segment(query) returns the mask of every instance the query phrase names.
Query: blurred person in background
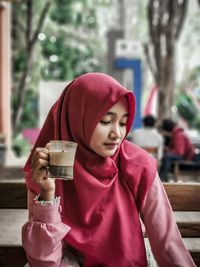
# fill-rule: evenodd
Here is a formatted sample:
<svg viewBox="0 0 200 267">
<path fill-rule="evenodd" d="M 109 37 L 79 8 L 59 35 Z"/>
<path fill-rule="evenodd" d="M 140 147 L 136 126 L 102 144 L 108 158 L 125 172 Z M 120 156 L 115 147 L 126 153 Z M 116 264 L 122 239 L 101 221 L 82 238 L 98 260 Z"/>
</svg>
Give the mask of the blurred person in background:
<svg viewBox="0 0 200 267">
<path fill-rule="evenodd" d="M 158 160 L 160 161 L 162 157 L 163 151 L 163 138 L 161 134 L 158 131 L 156 127 L 156 119 L 155 117 L 151 115 L 148 115 L 143 118 L 143 127 L 139 129 L 133 130 L 129 136 L 129 140 L 135 144 L 143 148 L 154 147 L 158 148 Z"/>
<path fill-rule="evenodd" d="M 173 120 L 169 119 L 164 119 L 161 125 L 161 131 L 166 141 L 165 142 L 164 153 L 159 173 L 162 181 L 167 182 L 168 180 L 168 175 L 172 167 L 173 160 L 174 161 L 187 160 L 189 161 L 194 160 L 195 155 L 194 151 L 194 147 L 190 140 L 187 136 L 182 128 L 178 127 L 178 126 Z"/>
</svg>

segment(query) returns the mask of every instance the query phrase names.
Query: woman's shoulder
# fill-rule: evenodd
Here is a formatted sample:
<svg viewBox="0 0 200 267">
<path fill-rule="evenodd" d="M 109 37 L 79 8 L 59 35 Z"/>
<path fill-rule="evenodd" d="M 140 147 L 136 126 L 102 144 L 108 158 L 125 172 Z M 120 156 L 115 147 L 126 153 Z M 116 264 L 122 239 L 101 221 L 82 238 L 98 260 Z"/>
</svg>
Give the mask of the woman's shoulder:
<svg viewBox="0 0 200 267">
<path fill-rule="evenodd" d="M 157 163 L 156 159 L 151 156 L 148 152 L 134 144 L 130 142 L 125 140 L 122 144 L 121 149 L 121 158 L 120 156 L 121 164 L 121 170 L 127 183 L 129 186 L 133 195 L 136 200 L 138 209 L 142 206 L 142 202 L 147 191 L 151 186 L 156 176 L 157 167 Z"/>
<path fill-rule="evenodd" d="M 152 158 L 152 157 L 147 151 L 140 147 L 127 140 L 124 140 L 123 144 L 122 145 L 122 149 L 125 154 L 130 160 L 133 159 L 131 160 L 139 159 Z"/>
<path fill-rule="evenodd" d="M 157 163 L 156 159 L 145 150 L 138 146 L 126 140 L 125 140 L 122 145 L 121 148 L 121 158 L 123 158 L 123 163 L 124 161 L 130 166 L 135 166 L 136 169 L 148 169 L 154 172 L 156 169 L 157 171 Z"/>
</svg>

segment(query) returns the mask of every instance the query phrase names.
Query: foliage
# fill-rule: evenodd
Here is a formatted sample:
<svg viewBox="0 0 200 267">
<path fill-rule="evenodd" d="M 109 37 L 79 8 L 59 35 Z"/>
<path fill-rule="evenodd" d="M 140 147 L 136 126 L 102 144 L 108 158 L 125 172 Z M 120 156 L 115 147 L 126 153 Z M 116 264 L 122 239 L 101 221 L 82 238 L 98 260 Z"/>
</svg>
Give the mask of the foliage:
<svg viewBox="0 0 200 267">
<path fill-rule="evenodd" d="M 199 115 L 194 119 L 193 126 L 193 127 L 199 130 L 200 132 L 200 115 Z"/>
<path fill-rule="evenodd" d="M 23 138 L 22 134 L 19 133 L 19 134 L 13 136 L 13 142 L 12 146 L 13 150 L 15 153 L 17 157 L 25 156 L 30 153 L 31 147 L 28 141 L 24 138 Z"/>
<path fill-rule="evenodd" d="M 26 94 L 27 84 L 31 82 L 31 77 L 30 73 L 33 71 L 32 67 L 34 63 L 34 54 L 36 51 L 37 38 L 39 33 L 42 28 L 52 2 L 52 0 L 46 0 L 42 4 L 41 9 L 38 1 L 34 4 L 34 0 L 27 0 L 22 3 L 12 3 L 17 5 L 15 7 L 15 9 L 13 5 L 12 21 L 13 25 L 12 31 L 13 43 L 13 72 L 15 72 L 15 55 L 17 59 L 16 53 L 17 55 L 17 49 L 20 47 L 24 54 L 21 58 L 22 61 L 21 68 L 19 68 L 17 73 L 13 75 L 14 79 L 13 88 L 13 98 L 12 103 L 14 103 L 12 110 L 12 124 L 14 132 L 19 131 L 22 118 L 23 111 L 23 107 L 26 101 Z M 16 61 L 19 67 L 19 62 L 20 61 L 16 60 Z M 25 19 L 21 19 L 22 16 Z M 16 7 L 18 5 L 19 9 Z"/>
<path fill-rule="evenodd" d="M 42 52 L 45 59 L 41 72 L 43 79 L 48 80 L 70 80 L 79 75 L 91 71 L 100 71 L 101 67 L 99 61 L 94 57 L 95 51 L 99 44 L 94 40 L 90 43 L 83 38 L 77 42 L 74 40 L 78 39 L 73 34 L 64 32 L 63 30 L 59 30 L 57 34 L 49 37 L 47 35 L 45 40 L 41 42 Z M 68 41 L 72 39 L 74 41 Z"/>
<path fill-rule="evenodd" d="M 38 84 L 41 79 L 50 80 L 70 80 L 83 73 L 90 71 L 100 71 L 103 67 L 103 63 L 100 59 L 102 54 L 102 46 L 98 39 L 98 26 L 96 14 L 96 6 L 89 0 L 54 0 L 36 1 L 30 0 L 22 1 L 13 2 L 12 15 L 12 73 L 13 83 L 12 96 L 13 124 L 15 131 L 20 132 L 23 127 L 33 127 L 37 126 L 37 114 Z M 34 40 L 40 25 L 41 16 L 46 22 L 41 30 L 38 34 L 38 38 Z M 45 5 L 52 3 L 49 13 L 43 13 Z"/>
<path fill-rule="evenodd" d="M 83 26 L 87 28 L 95 28 L 97 25 L 96 17 L 95 12 L 95 5 L 91 5 L 90 6 L 89 1 L 83 0 L 57 0 L 50 14 L 51 19 L 55 22 L 60 25 L 73 25 L 76 27 Z"/>
<path fill-rule="evenodd" d="M 38 110 L 38 101 L 37 103 L 38 96 L 37 92 L 31 89 L 28 89 L 26 92 L 26 98 L 27 100 L 24 106 L 22 117 L 22 123 L 21 125 L 22 129 L 25 128 L 37 127 L 37 119 L 36 121 Z"/>
<path fill-rule="evenodd" d="M 70 80 L 79 75 L 91 71 L 100 71 L 102 63 L 98 60 L 97 51 L 101 51 L 99 42 L 96 37 L 95 33 L 97 28 L 97 19 L 94 5 L 90 5 L 88 1 L 85 0 L 79 1 L 60 0 L 55 2 L 54 8 L 51 10 L 50 17 L 52 21 L 51 28 L 47 26 L 45 30 L 46 30 L 41 41 L 41 50 L 45 60 L 44 60 L 41 72 L 43 79 L 48 80 Z"/>
<path fill-rule="evenodd" d="M 189 74 L 189 83 L 195 84 L 199 85 L 200 81 L 200 66 L 195 66 L 197 67 L 193 68 Z"/>
<path fill-rule="evenodd" d="M 191 98 L 188 94 L 184 93 L 180 94 L 177 100 L 176 105 L 181 116 L 187 121 L 191 124 L 192 124 L 192 122 L 196 116 L 197 112 L 197 109 L 194 104 Z"/>
<path fill-rule="evenodd" d="M 200 132 L 200 81 L 199 76 L 200 78 L 200 66 L 196 66 L 190 70 L 191 71 L 187 73 L 184 78 L 178 86 L 177 90 L 176 103 L 176 104 L 179 114 L 182 118 L 186 120 L 189 126 L 198 129 Z"/>
</svg>

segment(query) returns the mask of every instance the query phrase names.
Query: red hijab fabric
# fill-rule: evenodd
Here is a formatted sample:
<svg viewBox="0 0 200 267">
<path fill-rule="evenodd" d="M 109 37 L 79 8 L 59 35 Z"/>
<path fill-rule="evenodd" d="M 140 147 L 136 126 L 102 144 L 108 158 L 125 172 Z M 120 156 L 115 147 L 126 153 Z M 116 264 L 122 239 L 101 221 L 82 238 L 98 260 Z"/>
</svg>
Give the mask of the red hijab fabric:
<svg viewBox="0 0 200 267">
<path fill-rule="evenodd" d="M 85 259 L 92 259 L 100 265 L 104 266 L 115 267 L 117 266 L 126 267 L 136 266 L 147 267 L 146 255 L 143 238 L 139 220 L 139 211 L 145 198 L 146 194 L 154 179 L 156 172 L 156 162 L 144 151 L 124 139 L 120 147 L 116 152 L 113 157 L 103 158 L 92 151 L 89 147 L 91 137 L 94 129 L 99 121 L 107 111 L 123 97 L 127 97 L 129 109 L 129 115 L 127 125 L 127 135 L 131 127 L 133 121 L 135 110 L 135 100 L 132 92 L 126 89 L 110 76 L 100 73 L 88 73 L 77 78 L 67 86 L 58 100 L 51 109 L 49 113 L 33 150 L 37 147 L 43 147 L 51 140 L 56 139 L 73 141 L 78 143 L 77 153 L 75 158 L 74 175 L 73 181 L 68 181 L 56 180 L 56 194 L 61 196 L 62 214 L 63 222 L 70 226 L 72 230 L 65 236 L 65 241 L 85 255 Z M 27 173 L 26 178 L 26 182 L 29 189 L 35 193 L 39 193 L 39 187 L 31 180 L 30 171 L 31 154 L 26 164 L 24 169 Z"/>
</svg>

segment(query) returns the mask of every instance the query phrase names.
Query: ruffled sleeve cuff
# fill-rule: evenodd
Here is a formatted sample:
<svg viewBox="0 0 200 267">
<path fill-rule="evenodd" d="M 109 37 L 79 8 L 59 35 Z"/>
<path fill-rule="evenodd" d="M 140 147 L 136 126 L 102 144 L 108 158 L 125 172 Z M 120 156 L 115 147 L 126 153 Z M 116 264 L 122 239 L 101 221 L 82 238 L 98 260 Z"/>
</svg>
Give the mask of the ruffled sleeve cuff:
<svg viewBox="0 0 200 267">
<path fill-rule="evenodd" d="M 57 223 L 61 222 L 61 214 L 60 197 L 56 197 L 54 200 L 50 201 L 40 201 L 38 200 L 39 196 L 37 196 L 33 201 L 33 220 L 38 222 L 51 223 Z"/>
</svg>

